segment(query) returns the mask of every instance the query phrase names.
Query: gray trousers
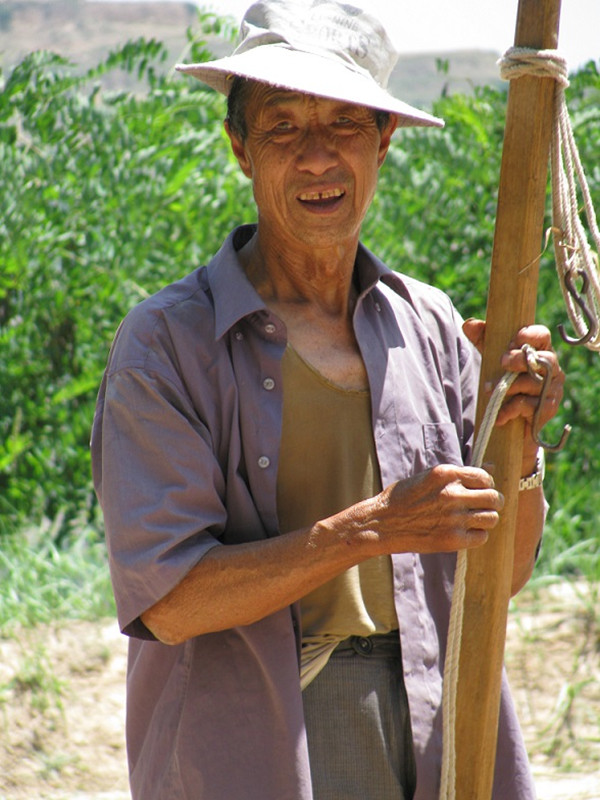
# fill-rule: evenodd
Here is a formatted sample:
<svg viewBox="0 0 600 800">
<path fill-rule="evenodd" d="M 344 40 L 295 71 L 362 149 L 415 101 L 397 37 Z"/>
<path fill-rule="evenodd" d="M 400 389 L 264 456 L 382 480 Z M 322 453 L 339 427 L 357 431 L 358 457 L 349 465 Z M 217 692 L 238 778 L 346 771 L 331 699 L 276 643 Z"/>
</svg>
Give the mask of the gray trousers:
<svg viewBox="0 0 600 800">
<path fill-rule="evenodd" d="M 401 653 L 398 632 L 384 636 L 352 637 L 338 645 L 326 666 L 304 690 L 303 697 L 314 796 L 314 800 L 413 800 L 416 778 L 409 710 L 403 677 Z"/>
</svg>

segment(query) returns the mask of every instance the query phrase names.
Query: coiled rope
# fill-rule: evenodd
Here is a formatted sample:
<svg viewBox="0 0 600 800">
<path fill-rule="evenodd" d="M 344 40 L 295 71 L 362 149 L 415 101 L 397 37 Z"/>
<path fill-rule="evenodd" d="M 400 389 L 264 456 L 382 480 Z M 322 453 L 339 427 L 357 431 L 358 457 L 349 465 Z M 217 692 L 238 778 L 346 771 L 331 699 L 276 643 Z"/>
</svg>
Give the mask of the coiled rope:
<svg viewBox="0 0 600 800">
<path fill-rule="evenodd" d="M 566 61 L 556 50 L 541 50 L 513 47 L 506 52 L 499 62 L 502 79 L 511 80 L 527 75 L 545 78 L 550 77 L 556 80 L 554 119 L 551 144 L 551 162 L 553 225 L 552 230 L 557 272 L 569 319 L 580 339 L 570 342 L 584 345 L 590 349 L 600 352 L 600 286 L 598 256 L 591 249 L 578 212 L 577 185 L 581 191 L 588 224 L 597 252 L 600 252 L 600 236 L 588 186 L 575 141 L 566 103 L 565 90 L 569 85 Z M 456 800 L 456 706 L 467 566 L 467 550 L 461 550 L 457 557 L 444 675 L 443 706 L 443 752 L 440 800 Z M 499 382 L 491 397 L 475 443 L 472 465 L 480 467 L 500 408 L 517 374 L 507 372 Z M 582 281 L 581 293 L 574 288 L 576 280 Z"/>
<path fill-rule="evenodd" d="M 528 75 L 555 79 L 554 118 L 551 145 L 552 214 L 553 218 L 552 232 L 557 272 L 570 321 L 579 338 L 578 340 L 567 340 L 574 344 L 582 344 L 593 351 L 600 351 L 600 281 L 598 257 L 600 250 L 600 234 L 588 185 L 575 140 L 566 101 L 565 91 L 569 84 L 566 60 L 555 50 L 533 50 L 515 47 L 508 50 L 499 61 L 501 77 L 509 81 Z M 581 194 L 590 233 L 596 252 L 592 250 L 579 214 L 578 201 L 578 187 Z M 575 283 L 581 279 L 582 285 L 580 292 L 575 289 Z"/>
</svg>

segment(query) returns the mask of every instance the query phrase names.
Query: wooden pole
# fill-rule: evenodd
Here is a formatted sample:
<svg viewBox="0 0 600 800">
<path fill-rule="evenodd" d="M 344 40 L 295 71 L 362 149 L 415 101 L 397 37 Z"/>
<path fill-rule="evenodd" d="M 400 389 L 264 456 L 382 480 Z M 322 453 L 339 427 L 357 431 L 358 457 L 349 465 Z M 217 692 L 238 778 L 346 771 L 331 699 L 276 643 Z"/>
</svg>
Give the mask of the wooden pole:
<svg viewBox="0 0 600 800">
<path fill-rule="evenodd" d="M 457 702 L 456 745 L 456 797 L 460 800 L 490 800 L 492 793 L 498 724 L 501 681 L 514 551 L 514 542 L 522 452 L 523 423 L 517 421 L 493 433 L 485 460 L 495 464 L 495 483 L 506 499 L 501 522 L 484 547 L 469 551 Z M 525 76 L 512 81 L 509 90 L 487 311 L 487 323 L 477 417 L 479 423 L 483 415 L 487 399 L 482 389 L 486 381 L 496 383 L 501 376 L 500 358 L 518 329 L 534 322 L 540 254 L 543 248 L 543 228 L 555 83 L 554 79 Z M 515 46 L 539 49 L 557 48 L 561 0 L 519 0 Z"/>
</svg>

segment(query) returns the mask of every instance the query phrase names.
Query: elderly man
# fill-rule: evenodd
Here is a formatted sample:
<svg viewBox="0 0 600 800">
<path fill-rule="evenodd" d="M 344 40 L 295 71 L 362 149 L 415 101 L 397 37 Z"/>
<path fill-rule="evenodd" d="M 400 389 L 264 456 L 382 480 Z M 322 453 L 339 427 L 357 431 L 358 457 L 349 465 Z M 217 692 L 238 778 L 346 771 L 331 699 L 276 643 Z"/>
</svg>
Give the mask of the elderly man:
<svg viewBox="0 0 600 800">
<path fill-rule="evenodd" d="M 469 466 L 479 360 L 472 343 L 483 339 L 484 322 L 462 322 L 445 294 L 390 270 L 359 243 L 359 235 L 392 134 L 398 126 L 440 126 L 443 122 L 392 97 L 384 87 L 396 57 L 381 24 L 359 8 L 332 0 L 261 0 L 246 12 L 236 53 L 219 61 L 180 67 L 228 96 L 227 132 L 241 169 L 252 182 L 258 214 L 257 225 L 235 228 L 213 261 L 134 308 L 118 331 L 101 389 L 92 440 L 95 482 L 105 515 L 111 569 L 121 627 L 130 638 L 127 731 L 132 792 L 135 800 L 368 800 L 435 799 L 439 788 L 441 753 L 441 682 L 456 550 L 482 545 L 495 527 L 503 503 L 488 472 Z M 535 443 L 526 433 L 516 552 L 513 584 L 516 592 L 531 575 L 545 510 Z M 527 374 L 520 345 L 526 341 L 547 352 L 556 376 L 543 414 L 550 419 L 561 397 L 563 378 L 545 328 L 534 327 L 518 332 L 503 367 L 521 373 L 498 419 L 531 418 L 539 389 Z M 503 689 L 494 800 L 528 800 L 535 796 L 509 690 Z"/>
</svg>

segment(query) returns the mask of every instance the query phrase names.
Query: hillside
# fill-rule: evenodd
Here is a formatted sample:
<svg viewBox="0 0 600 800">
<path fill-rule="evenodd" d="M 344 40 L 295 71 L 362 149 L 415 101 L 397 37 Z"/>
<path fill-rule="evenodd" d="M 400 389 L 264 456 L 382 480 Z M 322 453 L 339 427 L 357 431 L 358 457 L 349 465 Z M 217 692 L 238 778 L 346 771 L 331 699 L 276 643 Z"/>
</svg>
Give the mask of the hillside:
<svg viewBox="0 0 600 800">
<path fill-rule="evenodd" d="M 169 65 L 186 58 L 186 29 L 197 29 L 197 11 L 194 4 L 182 2 L 98 2 L 82 0 L 3 0 L 0 9 L 0 66 L 5 73 L 32 50 L 49 49 L 70 59 L 82 69 L 96 65 L 112 48 L 138 37 L 155 38 L 163 42 L 169 50 Z M 401 57 L 391 80 L 395 92 L 408 102 L 428 104 L 444 90 L 455 92 L 469 92 L 472 86 L 498 81 L 497 54 L 488 52 L 466 51 L 461 52 Z M 226 54 L 229 45 L 216 41 L 210 44 L 217 53 Z M 444 75 L 436 69 L 437 59 L 448 62 L 448 71 Z M 109 88 L 119 88 L 114 82 L 122 79 L 113 77 Z"/>
</svg>

